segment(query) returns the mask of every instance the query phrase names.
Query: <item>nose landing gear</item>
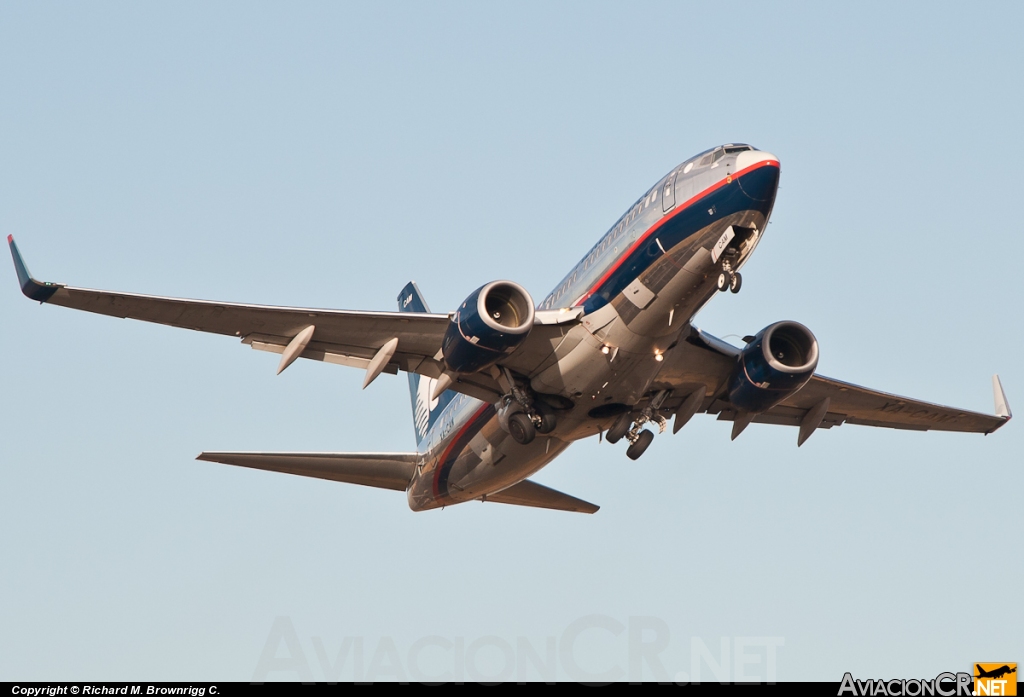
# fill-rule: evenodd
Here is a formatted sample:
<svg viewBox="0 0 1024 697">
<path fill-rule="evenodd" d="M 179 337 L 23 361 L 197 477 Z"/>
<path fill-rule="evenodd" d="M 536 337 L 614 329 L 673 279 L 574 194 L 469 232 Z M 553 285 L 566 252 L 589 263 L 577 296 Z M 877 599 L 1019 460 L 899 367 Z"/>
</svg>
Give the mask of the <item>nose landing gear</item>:
<svg viewBox="0 0 1024 697">
<path fill-rule="evenodd" d="M 732 293 L 738 293 L 741 287 L 742 283 L 742 278 L 741 274 L 737 272 L 733 274 L 730 281 L 729 288 Z"/>
<path fill-rule="evenodd" d="M 722 271 L 720 272 L 716 281 L 716 287 L 721 292 L 728 290 L 734 293 L 738 293 L 742 285 L 742 277 L 739 272 L 733 271 L 729 260 L 724 260 L 722 266 Z"/>
</svg>

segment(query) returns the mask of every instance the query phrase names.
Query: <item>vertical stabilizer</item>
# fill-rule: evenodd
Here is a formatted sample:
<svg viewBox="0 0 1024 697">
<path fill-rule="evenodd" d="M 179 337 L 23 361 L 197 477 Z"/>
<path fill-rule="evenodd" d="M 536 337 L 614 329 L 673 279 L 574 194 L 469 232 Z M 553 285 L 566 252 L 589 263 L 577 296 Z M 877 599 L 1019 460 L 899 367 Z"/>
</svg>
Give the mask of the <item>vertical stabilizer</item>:
<svg viewBox="0 0 1024 697">
<path fill-rule="evenodd" d="M 451 391 L 446 391 L 432 401 L 431 396 L 436 380 L 410 372 L 408 375 L 417 445 L 422 444 L 431 425 L 436 417 L 457 393 Z M 402 289 L 397 299 L 400 312 L 411 312 L 428 313 L 429 309 L 418 287 L 411 281 Z"/>
</svg>

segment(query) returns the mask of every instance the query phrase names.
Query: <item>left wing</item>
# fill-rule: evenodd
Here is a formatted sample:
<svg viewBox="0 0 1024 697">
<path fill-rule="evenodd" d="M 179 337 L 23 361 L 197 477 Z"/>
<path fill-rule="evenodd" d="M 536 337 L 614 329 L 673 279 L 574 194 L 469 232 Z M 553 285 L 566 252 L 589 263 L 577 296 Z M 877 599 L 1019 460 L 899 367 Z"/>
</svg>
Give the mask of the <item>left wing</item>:
<svg viewBox="0 0 1024 697">
<path fill-rule="evenodd" d="M 356 484 L 405 492 L 414 474 L 416 465 L 421 457 L 418 453 L 268 453 L 246 452 L 203 452 L 196 458 L 199 460 L 270 471 Z"/>
<path fill-rule="evenodd" d="M 921 401 L 866 388 L 815 374 L 804 387 L 778 405 L 754 417 L 752 422 L 797 426 L 802 428 L 797 444 L 802 444 L 816 428 L 830 428 L 844 423 L 921 431 L 931 430 L 991 433 L 1005 424 L 1012 416 L 998 376 L 992 376 L 996 413 L 991 415 Z M 697 407 L 697 413 L 717 414 L 719 420 L 735 420 L 738 412 L 724 397 L 726 385 L 741 349 L 692 327 L 690 334 L 666 355 L 665 363 L 652 388 L 673 390 L 662 406 L 663 411 L 675 412 L 688 396 L 703 387 L 706 396 Z"/>
<path fill-rule="evenodd" d="M 298 356 L 368 370 L 368 381 L 381 372 L 395 373 L 401 370 L 437 379 L 445 371 L 440 356 L 441 342 L 449 323 L 449 316 L 444 314 L 352 311 L 268 306 L 173 298 L 86 289 L 37 281 L 30 274 L 12 237 L 7 236 L 22 291 L 26 296 L 39 302 L 112 316 L 237 337 L 255 349 L 285 354 L 281 370 Z M 517 359 L 539 364 L 552 352 L 552 338 L 559 338 L 565 327 L 537 324 L 524 344 L 513 354 Z M 491 376 L 479 374 L 470 376 L 460 375 L 450 388 L 492 403 L 504 392 Z"/>
</svg>

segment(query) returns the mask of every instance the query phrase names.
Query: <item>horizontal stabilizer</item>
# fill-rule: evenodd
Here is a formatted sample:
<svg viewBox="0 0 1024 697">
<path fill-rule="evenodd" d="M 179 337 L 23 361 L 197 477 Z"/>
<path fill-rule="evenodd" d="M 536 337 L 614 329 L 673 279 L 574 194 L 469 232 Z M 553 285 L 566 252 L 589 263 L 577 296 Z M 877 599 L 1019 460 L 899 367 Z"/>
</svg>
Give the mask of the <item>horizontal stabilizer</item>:
<svg viewBox="0 0 1024 697">
<path fill-rule="evenodd" d="M 524 480 L 498 493 L 484 497 L 485 501 L 566 511 L 592 514 L 599 510 L 598 506 L 541 485 L 529 480 Z"/>
<path fill-rule="evenodd" d="M 318 478 L 367 486 L 402 491 L 406 490 L 414 474 L 416 464 L 420 456 L 416 453 L 268 453 L 246 452 L 205 452 L 197 456 L 199 460 Z"/>
</svg>

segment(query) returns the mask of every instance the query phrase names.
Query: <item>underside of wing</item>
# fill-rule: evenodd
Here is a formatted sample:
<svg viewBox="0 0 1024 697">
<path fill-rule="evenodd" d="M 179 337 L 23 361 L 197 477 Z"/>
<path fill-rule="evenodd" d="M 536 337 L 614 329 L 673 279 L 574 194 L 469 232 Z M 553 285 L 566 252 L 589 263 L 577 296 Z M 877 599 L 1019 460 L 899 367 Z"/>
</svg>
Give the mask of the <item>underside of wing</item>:
<svg viewBox="0 0 1024 697">
<path fill-rule="evenodd" d="M 248 452 L 203 452 L 196 458 L 200 460 L 251 468 L 401 491 L 406 490 L 412 478 L 420 456 L 416 453 L 270 453 Z"/>
<path fill-rule="evenodd" d="M 237 337 L 255 349 L 284 355 L 279 371 L 299 357 L 358 368 L 375 377 L 381 372 L 396 373 L 400 370 L 438 379 L 445 369 L 440 353 L 443 338 L 450 322 L 449 315 L 423 312 L 375 312 L 271 306 L 175 298 L 88 289 L 37 281 L 30 274 L 13 239 L 8 239 L 22 291 L 28 297 L 43 303 L 106 315 Z M 573 318 L 540 318 L 524 345 L 510 359 L 509 366 L 526 374 L 549 359 L 566 330 L 565 321 Z M 449 389 L 486 401 L 495 401 L 504 392 L 492 376 L 480 373 L 457 375 Z"/>
<path fill-rule="evenodd" d="M 598 511 L 600 507 L 544 486 L 529 480 L 524 480 L 496 494 L 488 495 L 483 500 L 487 502 L 495 502 L 523 506 L 592 514 Z"/>
<path fill-rule="evenodd" d="M 851 424 L 921 431 L 933 430 L 990 433 L 1007 423 L 1011 414 L 998 377 L 992 378 L 996 413 L 992 415 L 940 405 L 878 391 L 815 374 L 803 387 L 774 407 L 755 415 L 744 415 L 753 422 L 801 427 L 800 444 L 817 428 L 829 428 L 847 423 Z M 729 401 L 725 393 L 726 384 L 735 368 L 740 349 L 701 331 L 694 329 L 670 354 L 653 387 L 672 391 L 671 397 L 664 402 L 664 409 L 670 413 L 685 403 L 688 396 L 699 392 L 703 397 L 695 408 L 696 413 L 718 414 L 718 420 L 735 421 L 741 414 Z"/>
<path fill-rule="evenodd" d="M 795 411 L 804 414 L 827 398 L 829 407 L 825 417 L 837 425 L 841 423 L 922 431 L 935 430 L 964 432 L 991 433 L 1009 421 L 1009 413 L 992 415 L 935 404 L 870 389 L 816 374 L 801 390 L 764 415 L 771 416 L 777 409 L 779 417 Z M 996 386 L 997 402 L 1001 391 L 1001 386 Z"/>
</svg>

